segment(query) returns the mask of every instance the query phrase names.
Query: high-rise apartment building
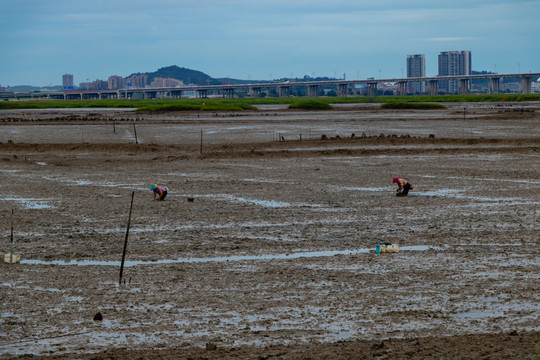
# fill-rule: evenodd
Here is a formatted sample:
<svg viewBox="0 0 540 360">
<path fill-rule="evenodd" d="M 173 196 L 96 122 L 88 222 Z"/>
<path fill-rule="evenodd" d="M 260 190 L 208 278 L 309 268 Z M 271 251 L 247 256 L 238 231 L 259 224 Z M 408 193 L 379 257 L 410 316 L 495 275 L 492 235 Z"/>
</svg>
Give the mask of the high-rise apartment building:
<svg viewBox="0 0 540 360">
<path fill-rule="evenodd" d="M 133 75 L 125 80 L 126 81 L 125 85 L 129 87 L 142 88 L 146 87 L 148 84 L 148 75 Z"/>
<path fill-rule="evenodd" d="M 124 87 L 125 85 L 125 80 L 121 76 L 113 75 L 108 78 L 108 89 L 120 89 Z"/>
<path fill-rule="evenodd" d="M 448 51 L 446 52 L 441 52 L 438 58 L 439 76 L 468 75 L 472 74 L 471 51 Z M 445 81 L 439 81 L 438 87 L 440 91 L 451 93 L 456 93 L 459 91 L 458 86 L 458 80 L 447 80 Z"/>
<path fill-rule="evenodd" d="M 415 55 L 407 55 L 407 78 L 414 77 L 425 77 L 425 54 L 417 54 Z M 416 93 L 424 93 L 426 89 L 425 85 L 425 81 L 417 81 L 413 82 L 409 82 L 407 87 L 414 89 L 413 91 Z"/>
<path fill-rule="evenodd" d="M 183 81 L 172 78 L 165 78 L 155 77 L 149 86 L 152 87 L 177 87 L 182 86 L 184 85 Z"/>
<path fill-rule="evenodd" d="M 108 87 L 108 82 L 103 80 L 99 80 L 99 79 L 92 82 L 86 84 L 86 88 L 89 90 L 106 90 Z"/>
<path fill-rule="evenodd" d="M 63 88 L 66 89 L 73 89 L 74 83 L 74 78 L 72 74 L 65 74 L 62 76 L 62 80 Z"/>
</svg>

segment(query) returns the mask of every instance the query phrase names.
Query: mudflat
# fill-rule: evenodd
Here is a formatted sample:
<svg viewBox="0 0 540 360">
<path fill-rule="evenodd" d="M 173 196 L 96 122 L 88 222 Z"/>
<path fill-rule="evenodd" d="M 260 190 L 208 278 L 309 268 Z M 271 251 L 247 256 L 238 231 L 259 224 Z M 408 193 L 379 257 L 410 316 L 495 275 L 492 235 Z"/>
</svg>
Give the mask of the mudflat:
<svg viewBox="0 0 540 360">
<path fill-rule="evenodd" d="M 438 359 L 533 359 L 540 356 L 540 250 L 538 231 L 540 194 L 540 102 L 493 104 L 448 104 L 447 110 L 381 110 L 375 104 L 339 106 L 329 111 L 294 111 L 269 106 L 243 113 L 174 113 L 148 114 L 122 110 L 55 111 L 0 111 L 0 208 L 1 254 L 9 253 L 13 218 L 13 251 L 22 258 L 19 264 L 0 264 L 0 358 L 183 358 Z M 407 197 L 396 197 L 392 177 L 404 177 L 415 186 Z M 153 201 L 150 184 L 166 185 L 170 190 L 165 201 Z M 375 246 L 383 241 L 401 245 L 399 253 L 375 254 Z M 133 201 L 122 281 L 118 279 L 132 196 Z"/>
</svg>

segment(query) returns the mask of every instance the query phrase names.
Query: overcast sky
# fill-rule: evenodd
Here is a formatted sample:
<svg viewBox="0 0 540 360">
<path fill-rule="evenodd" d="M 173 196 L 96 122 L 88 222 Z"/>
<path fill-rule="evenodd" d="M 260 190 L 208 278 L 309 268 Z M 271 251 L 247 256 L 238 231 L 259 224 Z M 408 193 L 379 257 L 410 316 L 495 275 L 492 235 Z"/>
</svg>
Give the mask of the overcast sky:
<svg viewBox="0 0 540 360">
<path fill-rule="evenodd" d="M 128 0 L 0 0 L 0 86 L 27 85 L 60 85 L 63 73 L 73 74 L 75 84 L 98 79 L 106 80 L 111 75 L 127 76 L 136 72 L 152 72 L 161 67 L 175 65 L 201 71 L 213 77 L 230 77 L 249 80 L 266 80 L 286 77 L 323 76 L 353 79 L 401 77 L 406 75 L 406 55 L 411 54 L 426 54 L 426 76 L 437 75 L 437 58 L 440 51 L 471 50 L 473 70 L 486 70 L 501 73 L 540 72 L 540 0 L 457 0 L 449 1 L 425 0 Z"/>
</svg>

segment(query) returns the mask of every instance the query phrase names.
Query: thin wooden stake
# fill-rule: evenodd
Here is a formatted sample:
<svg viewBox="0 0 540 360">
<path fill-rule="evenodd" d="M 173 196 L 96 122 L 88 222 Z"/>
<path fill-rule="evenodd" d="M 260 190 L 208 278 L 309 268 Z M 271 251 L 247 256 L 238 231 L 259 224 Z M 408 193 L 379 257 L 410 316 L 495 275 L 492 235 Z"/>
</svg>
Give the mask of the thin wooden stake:
<svg viewBox="0 0 540 360">
<path fill-rule="evenodd" d="M 200 154 L 204 153 L 203 152 L 203 132 L 201 129 L 200 140 Z"/>
<path fill-rule="evenodd" d="M 121 265 L 120 270 L 119 281 L 119 285 L 121 285 L 122 281 L 124 264 L 125 260 L 126 251 L 127 247 L 128 239 L 132 210 L 134 195 L 134 190 L 132 193 L 130 209 L 129 213 L 127 226 L 125 240 L 123 250 Z"/>
<path fill-rule="evenodd" d="M 533 214 L 533 221 L 531 235 L 531 242 L 533 242 L 535 237 L 536 219 L 536 204 L 533 209 L 534 213 Z M 540 244 L 540 240 L 536 242 Z"/>
<path fill-rule="evenodd" d="M 136 143 L 137 144 L 138 144 L 138 140 L 137 135 L 136 128 L 135 124 L 133 124 L 134 132 Z"/>
<path fill-rule="evenodd" d="M 13 233 L 14 225 L 13 227 L 14 215 L 14 210 L 12 207 L 11 218 L 11 226 L 10 251 L 10 267 L 11 267 L 13 260 L 13 246 L 14 240 Z"/>
</svg>

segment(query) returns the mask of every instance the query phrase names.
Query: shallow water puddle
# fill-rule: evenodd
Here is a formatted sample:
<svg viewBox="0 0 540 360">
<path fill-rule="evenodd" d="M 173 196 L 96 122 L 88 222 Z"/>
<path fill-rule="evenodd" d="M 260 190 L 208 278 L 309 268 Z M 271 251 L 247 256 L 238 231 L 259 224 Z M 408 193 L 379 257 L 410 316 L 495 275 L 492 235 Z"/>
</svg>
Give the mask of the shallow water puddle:
<svg viewBox="0 0 540 360">
<path fill-rule="evenodd" d="M 129 267 L 140 265 L 170 264 L 181 263 L 201 263 L 216 262 L 239 261 L 264 260 L 277 260 L 320 257 L 329 257 L 339 255 L 353 255 L 373 252 L 374 248 L 366 248 L 362 249 L 351 250 L 329 251 L 301 252 L 296 253 L 284 254 L 250 255 L 201 258 L 190 258 L 168 259 L 155 260 L 151 261 L 146 260 L 126 261 L 124 266 Z M 73 260 L 68 261 L 62 260 L 54 260 L 48 261 L 27 259 L 29 260 L 21 260 L 21 264 L 36 265 L 83 266 L 119 266 L 121 261 Z M 417 246 L 405 246 L 401 247 L 401 251 L 426 251 L 430 249 L 442 249 L 438 247 L 424 245 Z"/>
<path fill-rule="evenodd" d="M 98 185 L 101 187 L 119 188 L 124 189 L 142 190 L 145 191 L 150 189 L 142 186 L 144 186 L 144 184 L 131 184 L 115 183 L 107 182 L 105 183 L 98 183 L 100 184 L 92 183 L 90 184 L 94 185 Z"/>
<path fill-rule="evenodd" d="M 288 184 L 292 185 L 296 184 L 295 182 L 291 181 L 278 180 L 270 179 L 257 179 L 249 178 L 245 178 L 241 181 L 248 182 L 263 183 L 278 184 Z"/>
<path fill-rule="evenodd" d="M 333 185 L 329 187 L 336 189 L 337 190 L 360 191 L 373 192 L 387 192 L 391 190 L 389 187 L 345 187 L 347 186 L 342 187 L 338 186 L 333 186 Z"/>
<path fill-rule="evenodd" d="M 66 183 L 69 185 L 76 186 L 82 186 L 93 185 L 94 183 L 90 181 L 84 180 L 83 180 L 61 179 L 48 177 L 46 176 L 41 177 L 45 180 L 54 181 L 56 181 Z"/>
<path fill-rule="evenodd" d="M 146 187 L 140 187 L 144 184 L 124 184 L 126 183 L 97 182 L 89 180 L 80 180 L 65 178 L 57 178 L 46 176 L 41 177 L 45 180 L 58 182 L 65 183 L 69 186 L 94 186 L 115 188 L 145 191 L 148 190 Z"/>
<path fill-rule="evenodd" d="M 4 169 L 0 169 L 0 172 L 11 173 L 15 173 L 20 172 L 23 170 L 18 170 Z"/>
<path fill-rule="evenodd" d="M 450 316 L 459 318 L 474 319 L 482 318 L 483 319 L 493 317 L 499 317 L 504 316 L 504 312 L 503 311 L 481 310 L 469 310 L 471 311 L 467 311 L 459 313 L 454 314 L 450 314 Z"/>
<path fill-rule="evenodd" d="M 449 189 L 440 189 L 435 191 L 415 192 L 414 193 L 415 196 L 438 197 L 450 197 L 456 199 L 462 199 L 478 201 L 483 202 L 498 202 L 513 203 L 517 205 L 533 203 L 529 199 L 515 198 L 490 197 L 480 196 L 470 196 L 462 194 L 464 192 L 463 190 Z"/>
<path fill-rule="evenodd" d="M 43 199 L 21 198 L 0 198 L 0 200 L 5 201 L 11 201 L 20 202 L 23 206 L 24 208 L 29 209 L 51 209 L 56 207 L 48 204 L 46 203 L 55 200 L 53 199 Z"/>
<path fill-rule="evenodd" d="M 219 224 L 190 224 L 174 226 L 142 227 L 130 229 L 130 232 L 137 233 L 152 233 L 160 231 L 198 230 L 205 230 L 209 229 L 213 230 L 218 229 L 244 229 L 246 230 L 263 228 L 275 228 L 295 226 L 308 226 L 318 224 L 346 224 L 358 222 L 356 219 L 321 219 L 319 220 L 311 220 L 295 222 L 282 222 L 278 223 L 260 222 L 231 223 Z M 125 233 L 125 228 L 102 229 L 104 234 L 110 234 Z M 273 238 L 265 236 L 259 236 L 256 238 L 270 239 L 268 240 L 278 239 L 283 240 L 283 237 L 277 238 Z M 317 211 L 332 211 L 332 209 L 314 209 Z M 336 211 L 345 211 L 342 209 L 336 209 Z"/>
<path fill-rule="evenodd" d="M 273 208 L 298 207 L 321 207 L 321 205 L 315 204 L 293 204 L 286 202 L 277 201 L 269 200 L 265 200 L 251 199 L 228 194 L 217 194 L 215 195 L 198 195 L 198 197 L 203 197 L 214 198 L 218 200 L 226 200 L 230 201 L 250 204 L 257 205 L 265 207 Z"/>
<path fill-rule="evenodd" d="M 431 196 L 429 197 L 440 196 L 458 197 L 462 195 L 458 195 L 463 192 L 462 190 L 448 189 L 437 189 L 439 190 L 431 191 L 418 192 L 414 194 L 420 196 Z"/>
<path fill-rule="evenodd" d="M 510 182 L 514 183 L 533 184 L 540 184 L 540 181 L 536 180 L 511 179 L 506 179 L 498 178 L 500 179 L 490 178 L 481 178 L 465 177 L 449 176 L 448 179 L 465 180 L 481 181 L 482 182 L 486 181 L 499 182 Z M 425 175 L 421 175 L 418 177 L 429 178 L 436 178 L 436 176 Z"/>
</svg>

